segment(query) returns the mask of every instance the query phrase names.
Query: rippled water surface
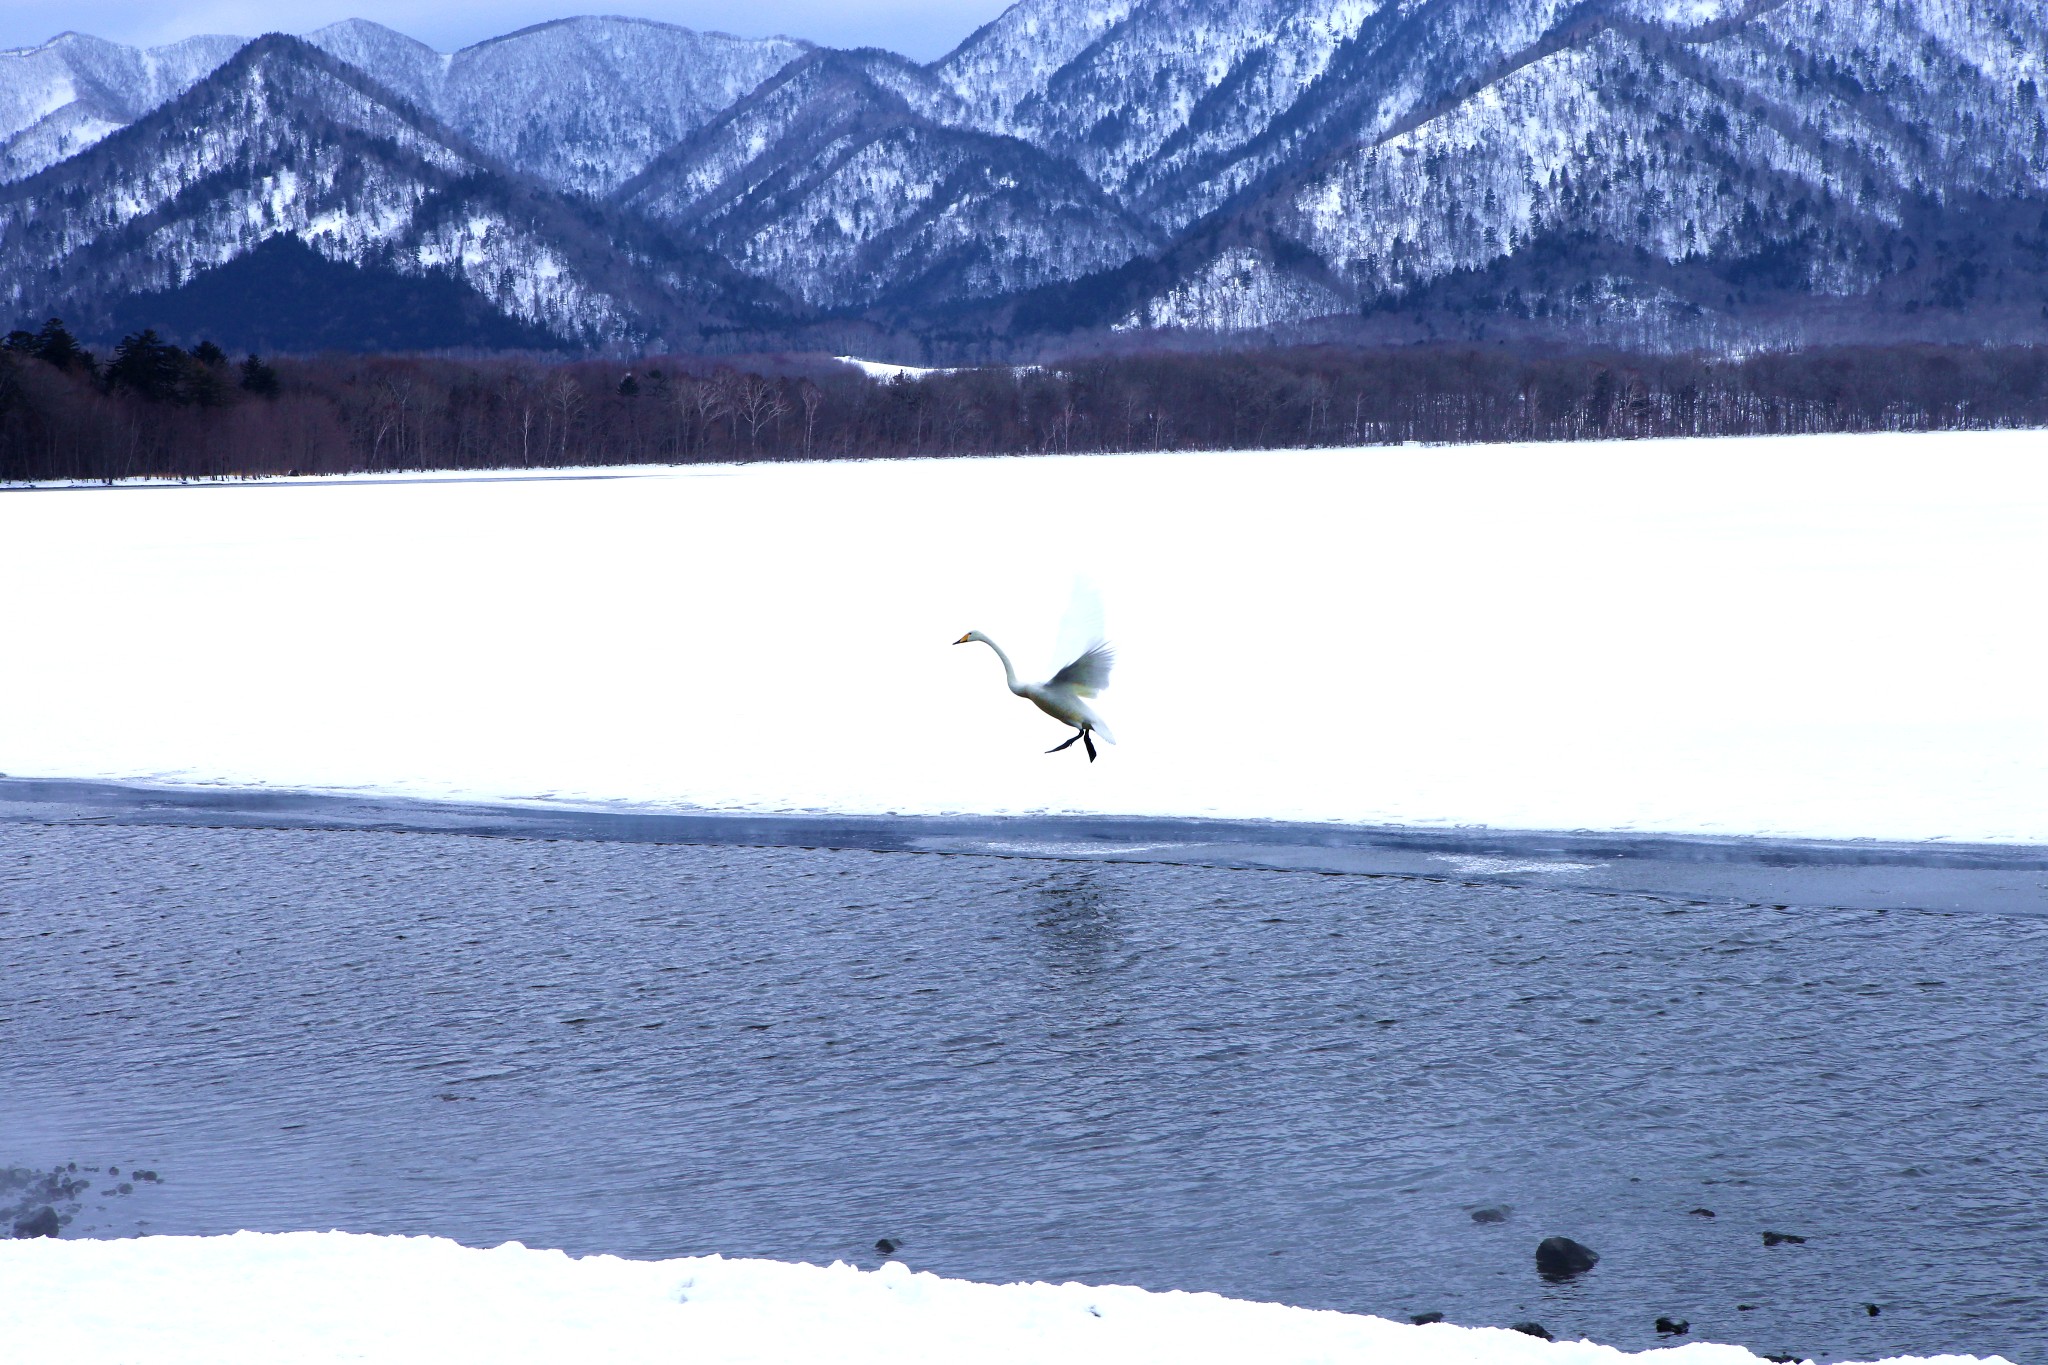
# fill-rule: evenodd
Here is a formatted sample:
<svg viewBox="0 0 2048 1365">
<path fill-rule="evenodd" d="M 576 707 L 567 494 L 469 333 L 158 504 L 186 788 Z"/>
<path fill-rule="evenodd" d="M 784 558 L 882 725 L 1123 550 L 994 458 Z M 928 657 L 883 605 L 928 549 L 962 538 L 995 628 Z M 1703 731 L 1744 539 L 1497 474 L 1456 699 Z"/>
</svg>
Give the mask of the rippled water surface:
<svg viewBox="0 0 2048 1365">
<path fill-rule="evenodd" d="M 54 826 L 0 824 L 0 1166 L 142 1165 L 163 1177 L 121 1196 L 98 1174 L 66 1236 L 336 1227 L 657 1257 L 708 1252 L 873 1263 L 877 1237 L 899 1238 L 912 1266 L 984 1280 L 1079 1277 L 1482 1325 L 1527 1320 L 1637 1350 L 1657 1343 L 1656 1317 L 1682 1318 L 1699 1337 L 1833 1358 L 1964 1350 L 2048 1365 L 2048 921 L 1981 916 L 1724 907 L 1391 879 L 992 858 L 528 841 L 397 834 Z M 1536 1277 L 1532 1250 L 1546 1234 L 1577 1237 L 1602 1255 L 1596 1270 L 1563 1286 Z M 1766 1248 L 1767 1229 L 1807 1238 Z"/>
</svg>

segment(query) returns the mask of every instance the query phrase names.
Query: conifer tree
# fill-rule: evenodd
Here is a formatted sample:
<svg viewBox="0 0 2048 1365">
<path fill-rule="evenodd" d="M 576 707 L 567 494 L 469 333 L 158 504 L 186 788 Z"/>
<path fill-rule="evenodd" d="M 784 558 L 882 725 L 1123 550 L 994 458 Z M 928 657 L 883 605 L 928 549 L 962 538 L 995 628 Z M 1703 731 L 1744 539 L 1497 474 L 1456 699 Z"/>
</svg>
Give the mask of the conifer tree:
<svg viewBox="0 0 2048 1365">
<path fill-rule="evenodd" d="M 240 366 L 240 388 L 256 396 L 269 398 L 278 396 L 281 387 L 278 375 L 274 368 L 261 361 L 257 355 L 250 353 Z"/>
<path fill-rule="evenodd" d="M 34 353 L 37 357 L 61 369 L 81 368 L 90 372 L 97 368 L 93 358 L 76 340 L 58 317 L 48 318 L 37 335 Z"/>
<path fill-rule="evenodd" d="M 181 349 L 162 340 L 152 328 L 122 338 L 106 373 L 110 386 L 124 388 L 145 399 L 159 401 L 178 397 L 187 357 Z"/>
</svg>

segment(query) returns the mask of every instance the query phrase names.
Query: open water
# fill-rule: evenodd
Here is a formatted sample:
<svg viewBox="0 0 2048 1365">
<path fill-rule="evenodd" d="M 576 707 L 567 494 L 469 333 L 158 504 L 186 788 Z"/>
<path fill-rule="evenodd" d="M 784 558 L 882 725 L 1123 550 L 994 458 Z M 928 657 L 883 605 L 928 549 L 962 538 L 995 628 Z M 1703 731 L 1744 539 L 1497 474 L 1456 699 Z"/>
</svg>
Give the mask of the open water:
<svg viewBox="0 0 2048 1365">
<path fill-rule="evenodd" d="M 434 834 L 0 823 L 0 1168 L 80 1167 L 65 1236 L 333 1227 L 660 1257 L 705 1253 L 874 1264 L 882 1236 L 914 1267 L 981 1280 L 1072 1279 L 1191 1289 L 1399 1317 L 1434 1311 L 1467 1325 L 1539 1320 L 1555 1334 L 1648 1348 L 1659 1316 L 1689 1321 L 1691 1336 L 1831 1359 L 1967 1350 L 2048 1365 L 2048 920 L 1994 915 L 1760 907 L 1398 878 L 989 857 L 543 841 Z M 1564 1285 L 1539 1279 L 1532 1253 L 1552 1233 L 1590 1244 L 1599 1266 Z"/>
</svg>

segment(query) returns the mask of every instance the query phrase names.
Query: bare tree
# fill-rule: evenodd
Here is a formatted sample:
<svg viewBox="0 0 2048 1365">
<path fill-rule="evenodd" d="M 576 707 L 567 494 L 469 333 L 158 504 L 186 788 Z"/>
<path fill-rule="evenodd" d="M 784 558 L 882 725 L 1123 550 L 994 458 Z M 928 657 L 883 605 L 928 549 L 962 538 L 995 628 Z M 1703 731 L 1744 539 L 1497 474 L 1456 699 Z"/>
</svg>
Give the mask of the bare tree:
<svg viewBox="0 0 2048 1365">
<path fill-rule="evenodd" d="M 370 402 L 369 418 L 372 431 L 371 458 L 373 467 L 384 467 L 384 446 L 388 439 L 392 445 L 392 460 L 403 460 L 407 412 L 413 396 L 413 380 L 408 376 L 394 377 L 387 375 L 379 381 Z"/>
<path fill-rule="evenodd" d="M 703 400 L 707 432 L 710 422 L 722 417 L 728 421 L 728 440 L 736 447 L 739 419 L 738 402 L 743 383 L 740 375 L 729 366 L 719 366 L 714 370 L 706 387 L 707 391 Z"/>
<path fill-rule="evenodd" d="M 1121 388 L 1118 406 L 1124 432 L 1123 446 L 1131 451 L 1139 448 L 1136 433 L 1140 422 L 1147 415 L 1148 401 L 1146 391 L 1141 387 L 1132 383 Z"/>
<path fill-rule="evenodd" d="M 678 458 L 687 458 L 694 429 L 694 419 L 701 385 L 698 380 L 686 374 L 680 374 L 667 388 L 666 400 L 674 415 L 674 447 Z"/>
<path fill-rule="evenodd" d="M 750 449 L 758 450 L 760 429 L 771 421 L 777 421 L 789 411 L 789 406 L 780 386 L 758 375 L 748 374 L 739 379 L 732 398 L 734 412 L 748 427 Z"/>
<path fill-rule="evenodd" d="M 1060 450 L 1065 453 L 1070 451 L 1075 427 L 1080 416 L 1078 399 L 1071 385 L 1063 385 L 1061 389 L 1050 427 L 1050 440 L 1056 441 Z"/>
<path fill-rule="evenodd" d="M 573 424 L 586 405 L 582 385 L 569 373 L 559 373 L 551 380 L 547 388 L 547 400 L 557 415 L 557 454 L 563 461 L 567 460 L 569 436 Z"/>
<path fill-rule="evenodd" d="M 1301 398 L 1305 419 L 1305 444 L 1312 445 L 1318 444 L 1320 436 L 1328 422 L 1330 403 L 1330 385 L 1321 374 L 1310 374 L 1303 384 Z"/>
<path fill-rule="evenodd" d="M 798 392 L 804 415 L 804 455 L 809 459 L 813 453 L 818 411 L 823 399 L 823 391 L 807 377 L 799 383 Z"/>
</svg>

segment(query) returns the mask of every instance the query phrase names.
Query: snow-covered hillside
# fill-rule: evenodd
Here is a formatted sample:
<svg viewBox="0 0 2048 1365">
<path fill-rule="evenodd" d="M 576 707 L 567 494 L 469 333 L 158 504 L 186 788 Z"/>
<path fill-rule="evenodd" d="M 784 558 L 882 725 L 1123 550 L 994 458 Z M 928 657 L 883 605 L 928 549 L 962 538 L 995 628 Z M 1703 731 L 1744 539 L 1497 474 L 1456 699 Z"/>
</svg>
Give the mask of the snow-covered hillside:
<svg viewBox="0 0 2048 1365">
<path fill-rule="evenodd" d="M 202 36 L 154 49 L 139 49 L 69 32 L 36 47 L 0 52 L 0 183 L 21 178 L 73 155 L 180 94 L 228 59 L 246 40 L 232 37 Z"/>
<path fill-rule="evenodd" d="M 940 335 L 968 344 L 1022 344 L 1097 329 L 1233 332 L 1310 327 L 1318 337 L 1479 339 L 1512 336 L 1668 348 L 1821 341 L 2048 341 L 2048 15 L 2022 0 L 1241 0 L 1023 0 L 928 67 L 880 51 L 818 52 L 793 39 L 744 40 L 630 19 L 563 19 L 445 55 L 381 26 L 354 19 L 309 35 L 476 167 L 606 203 L 624 267 L 659 294 L 693 273 L 660 259 L 709 253 L 812 308 L 858 311 L 922 352 Z M 18 184 L 16 222 L 56 206 L 94 144 L 153 109 L 169 115 L 230 39 L 202 39 L 146 53 L 71 36 L 0 58 L 0 181 L 51 166 L 54 178 Z M 545 326 L 585 343 L 697 345 L 699 328 L 665 331 L 629 310 L 560 304 Z M 183 273 L 221 256 L 217 228 L 167 201 L 146 243 Z M 325 236 L 391 237 L 383 177 L 337 187 Z M 557 294 L 544 252 L 492 250 L 490 297 Z M 77 304 L 65 271 L 25 276 L 13 304 L 24 322 Z M 89 309 L 109 316 L 133 279 L 163 275 L 158 261 L 112 261 Z M 804 307 L 787 307 L 764 324 L 779 345 L 805 346 Z M 500 209 L 452 185 L 453 216 L 496 222 Z M 133 175 L 169 181 L 178 169 L 136 166 Z"/>
<path fill-rule="evenodd" d="M 634 210 L 705 237 L 739 265 L 816 304 L 829 307 L 918 298 L 940 303 L 1009 293 L 1116 267 L 1148 249 L 1147 232 L 1074 168 L 1017 139 L 949 127 L 918 111 L 949 105 L 921 70 L 887 54 L 826 52 L 794 64 L 628 185 L 620 199 Z"/>
<path fill-rule="evenodd" d="M 809 47 L 791 38 L 749 40 L 630 17 L 579 17 L 538 25 L 446 55 L 382 25 L 355 18 L 312 31 L 305 40 L 349 64 L 464 135 L 494 158 L 558 188 L 595 195 L 609 191 Z M 77 152 L 175 98 L 219 66 L 250 40 L 212 35 L 146 51 L 69 32 L 37 48 L 0 53 L 0 183 L 24 177 Z"/>
<path fill-rule="evenodd" d="M 561 189 L 603 195 L 642 169 L 654 156 L 696 130 L 808 48 L 790 39 L 747 40 L 640 19 L 581 17 L 542 24 L 444 56 L 382 27 L 357 20 L 316 31 L 307 40 L 364 69 L 458 130 L 497 160 Z"/>
<path fill-rule="evenodd" d="M 175 101 L 30 181 L 0 190 L 0 306 L 20 313 L 59 312 L 103 326 L 109 299 L 173 290 L 211 268 L 240 260 L 274 237 L 293 234 L 329 259 L 401 276 L 435 272 L 463 282 L 506 318 L 584 345 L 684 331 L 708 319 L 727 319 L 768 292 L 752 288 L 714 257 L 653 243 L 635 259 L 632 229 L 552 201 L 507 178 L 469 143 L 350 66 L 295 38 L 271 37 L 252 44 Z"/>
</svg>

